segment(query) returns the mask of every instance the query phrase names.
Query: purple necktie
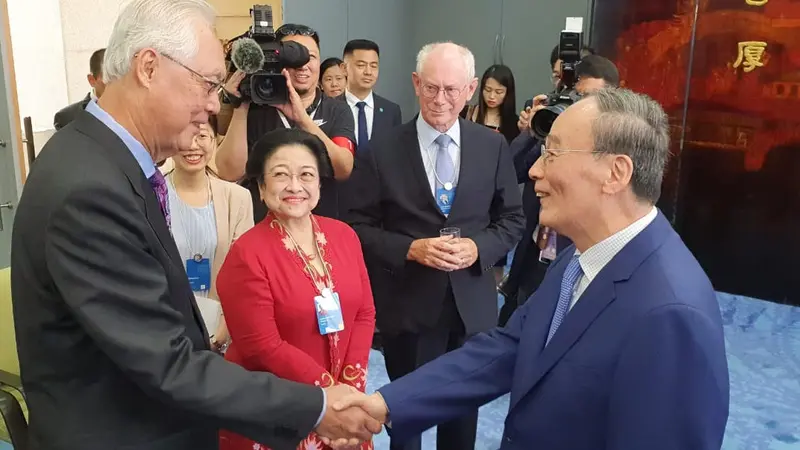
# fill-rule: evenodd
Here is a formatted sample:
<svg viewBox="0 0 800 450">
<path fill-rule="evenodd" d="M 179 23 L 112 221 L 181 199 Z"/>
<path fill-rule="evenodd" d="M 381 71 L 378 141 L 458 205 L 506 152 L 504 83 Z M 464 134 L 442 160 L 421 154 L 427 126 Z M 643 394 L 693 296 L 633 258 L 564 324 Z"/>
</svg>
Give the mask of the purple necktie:
<svg viewBox="0 0 800 450">
<path fill-rule="evenodd" d="M 161 210 L 166 220 L 167 225 L 171 228 L 171 219 L 168 204 L 168 193 L 166 180 L 160 170 L 156 169 L 155 173 L 149 178 L 149 181 L 158 198 Z"/>
</svg>

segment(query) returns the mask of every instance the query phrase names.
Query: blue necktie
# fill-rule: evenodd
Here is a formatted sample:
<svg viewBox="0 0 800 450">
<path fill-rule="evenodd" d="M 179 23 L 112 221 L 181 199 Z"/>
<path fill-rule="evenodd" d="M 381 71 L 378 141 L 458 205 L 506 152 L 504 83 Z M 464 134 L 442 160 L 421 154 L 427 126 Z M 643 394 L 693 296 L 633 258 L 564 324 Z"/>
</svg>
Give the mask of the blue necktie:
<svg viewBox="0 0 800 450">
<path fill-rule="evenodd" d="M 453 161 L 448 151 L 449 145 L 452 140 L 450 136 L 446 134 L 441 134 L 434 140 L 437 145 L 437 153 L 435 166 L 436 178 L 436 188 L 443 188 L 445 183 L 450 183 L 455 187 L 454 173 L 455 169 Z"/>
<path fill-rule="evenodd" d="M 357 151 L 358 153 L 362 153 L 369 141 L 366 115 L 365 111 L 366 103 L 361 101 L 356 104 L 358 111 L 358 122 Z"/>
<path fill-rule="evenodd" d="M 573 295 L 575 285 L 577 281 L 583 273 L 579 261 L 579 255 L 573 255 L 563 275 L 560 290 L 559 298 L 551 323 L 546 343 L 546 346 L 552 338 L 563 321 L 568 311 Z"/>
</svg>

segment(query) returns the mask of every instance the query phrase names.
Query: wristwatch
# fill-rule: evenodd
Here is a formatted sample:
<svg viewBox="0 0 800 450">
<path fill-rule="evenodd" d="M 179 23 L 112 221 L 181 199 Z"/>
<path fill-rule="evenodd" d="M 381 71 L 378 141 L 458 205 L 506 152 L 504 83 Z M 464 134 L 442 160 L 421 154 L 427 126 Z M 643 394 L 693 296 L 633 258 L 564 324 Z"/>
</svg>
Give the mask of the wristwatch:
<svg viewBox="0 0 800 450">
<path fill-rule="evenodd" d="M 229 345 L 229 341 L 223 342 L 219 342 L 221 341 L 216 340 L 214 336 L 211 336 L 211 344 L 212 350 L 220 354 L 223 354 L 227 349 Z"/>
</svg>

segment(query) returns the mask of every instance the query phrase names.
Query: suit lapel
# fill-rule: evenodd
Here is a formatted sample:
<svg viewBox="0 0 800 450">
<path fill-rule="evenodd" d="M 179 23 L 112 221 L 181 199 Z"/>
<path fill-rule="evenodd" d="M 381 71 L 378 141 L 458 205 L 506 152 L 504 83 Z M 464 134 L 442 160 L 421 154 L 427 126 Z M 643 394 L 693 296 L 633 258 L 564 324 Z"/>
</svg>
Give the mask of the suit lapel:
<svg viewBox="0 0 800 450">
<path fill-rule="evenodd" d="M 383 110 L 384 103 L 382 98 L 376 94 L 373 93 L 374 104 L 373 119 L 373 123 L 371 139 L 382 134 L 384 132 L 389 129 L 388 119 L 384 109 Z"/>
<path fill-rule="evenodd" d="M 180 271 L 185 272 L 176 244 L 170 232 L 156 195 L 138 163 L 121 139 L 112 131 L 90 113 L 83 111 L 76 122 L 76 126 L 78 130 L 94 139 L 104 147 L 122 170 L 137 195 L 144 200 L 146 217 L 157 238 L 169 257 L 170 262 L 174 264 Z M 195 320 L 203 331 L 208 334 L 198 307 L 192 295 L 192 304 Z"/>
<path fill-rule="evenodd" d="M 532 363 L 520 368 L 515 373 L 515 379 L 519 380 L 514 386 L 510 408 L 514 408 L 522 398 L 536 386 L 542 379 L 564 356 L 576 343 L 597 318 L 616 298 L 616 283 L 628 280 L 636 268 L 674 232 L 664 216 L 659 212 L 653 222 L 623 248 L 599 273 L 583 293 L 566 317 L 548 345 L 543 348 L 560 290 L 560 284 L 569 258 L 562 257 L 549 273 L 543 285 L 530 301 L 541 301 L 546 307 L 535 315 L 528 313 L 533 320 L 526 326 L 525 337 L 529 342 L 525 347 L 531 347 L 537 356 L 531 358 Z M 575 247 L 570 245 L 564 252 L 563 256 L 572 255 Z M 543 298 L 539 300 L 538 295 L 541 290 Z"/>
<path fill-rule="evenodd" d="M 439 208 L 430 189 L 430 183 L 427 176 L 422 158 L 418 135 L 416 128 L 417 116 L 413 120 L 405 125 L 407 127 L 403 135 L 403 142 L 400 148 L 408 149 L 406 152 L 409 158 L 409 163 L 419 184 L 424 187 L 424 192 L 427 193 L 426 197 L 431 207 L 440 215 L 444 217 Z"/>
</svg>

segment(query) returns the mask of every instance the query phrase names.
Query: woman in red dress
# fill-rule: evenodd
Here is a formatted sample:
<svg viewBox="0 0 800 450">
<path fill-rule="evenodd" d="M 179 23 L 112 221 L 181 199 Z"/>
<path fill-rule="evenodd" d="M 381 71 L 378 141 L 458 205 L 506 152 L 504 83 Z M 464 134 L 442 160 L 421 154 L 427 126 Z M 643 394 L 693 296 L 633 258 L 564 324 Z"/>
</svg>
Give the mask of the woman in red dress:
<svg viewBox="0 0 800 450">
<path fill-rule="evenodd" d="M 281 129 L 269 133 L 256 143 L 247 162 L 247 175 L 258 180 L 261 198 L 270 211 L 265 219 L 243 235 L 234 243 L 218 275 L 217 289 L 231 337 L 231 343 L 225 357 L 251 371 L 266 371 L 289 380 L 326 387 L 343 382 L 363 392 L 366 386 L 367 366 L 375 322 L 375 308 L 360 243 L 354 231 L 343 222 L 311 214 L 320 197 L 320 179 L 331 174 L 323 142 L 316 137 L 301 130 Z M 267 447 L 230 432 L 220 431 L 220 450 L 266 450 Z M 299 444 L 298 450 L 319 450 L 328 448 L 316 434 L 312 433 Z M 361 445 L 361 450 L 372 449 L 371 441 Z"/>
</svg>

